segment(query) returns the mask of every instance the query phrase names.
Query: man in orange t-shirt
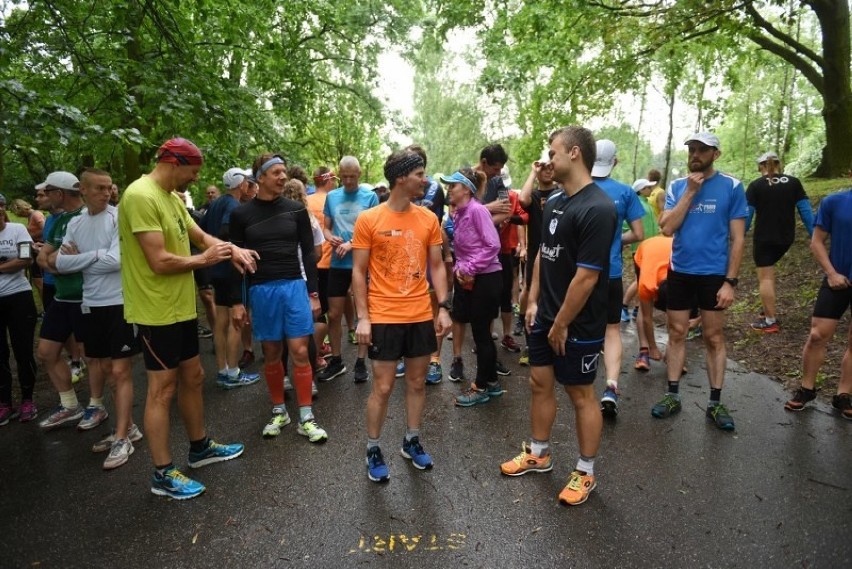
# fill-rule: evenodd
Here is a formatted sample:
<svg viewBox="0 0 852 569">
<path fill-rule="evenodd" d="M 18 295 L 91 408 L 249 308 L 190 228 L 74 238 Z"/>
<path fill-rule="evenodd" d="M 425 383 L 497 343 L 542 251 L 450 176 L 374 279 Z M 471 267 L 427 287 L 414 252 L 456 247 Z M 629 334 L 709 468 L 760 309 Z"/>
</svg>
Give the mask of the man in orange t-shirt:
<svg viewBox="0 0 852 569">
<path fill-rule="evenodd" d="M 637 327 L 639 338 L 640 352 L 636 359 L 634 366 L 638 371 L 650 371 L 650 359 L 659 360 L 662 356 L 656 344 L 654 334 L 653 312 L 655 307 L 661 310 L 666 311 L 665 287 L 672 251 L 673 238 L 659 235 L 645 240 L 640 243 L 634 255 L 635 268 L 638 282 L 639 314 L 637 321 Z"/>
<path fill-rule="evenodd" d="M 317 261 L 318 279 L 318 291 L 321 308 L 321 314 L 315 319 L 314 338 L 317 348 L 322 349 L 324 339 L 328 332 L 328 327 L 326 316 L 328 309 L 328 277 L 331 259 L 332 249 L 330 242 L 326 240 L 322 245 L 322 257 Z M 339 179 L 328 167 L 322 166 L 313 171 L 313 180 L 317 191 L 307 197 L 308 208 L 319 223 L 320 227 L 324 227 L 324 210 L 327 196 L 329 192 L 337 187 Z M 320 357 L 317 362 L 318 369 L 325 368 L 325 361 Z"/>
<path fill-rule="evenodd" d="M 387 414 L 388 401 L 394 386 L 397 360 L 405 358 L 407 432 L 402 444 L 401 454 L 420 470 L 431 469 L 433 462 L 420 444 L 419 433 L 425 402 L 425 381 L 430 355 L 436 348 L 436 333 L 444 335 L 451 327 L 446 277 L 441 248 L 442 236 L 436 216 L 429 210 L 411 204 L 412 199 L 422 197 L 426 186 L 424 160 L 420 155 L 409 150 L 394 152 L 385 162 L 384 172 L 390 186 L 390 196 L 386 203 L 362 212 L 356 222 L 352 241 L 353 253 L 352 288 L 359 317 L 356 333 L 359 345 L 368 345 L 373 367 L 373 388 L 367 403 L 367 458 L 368 478 L 376 483 L 389 480 L 389 472 L 379 446 L 380 433 Z M 433 321 L 430 296 L 426 278 L 427 262 L 439 305 L 439 316 Z M 370 279 L 368 291 L 367 272 Z"/>
</svg>

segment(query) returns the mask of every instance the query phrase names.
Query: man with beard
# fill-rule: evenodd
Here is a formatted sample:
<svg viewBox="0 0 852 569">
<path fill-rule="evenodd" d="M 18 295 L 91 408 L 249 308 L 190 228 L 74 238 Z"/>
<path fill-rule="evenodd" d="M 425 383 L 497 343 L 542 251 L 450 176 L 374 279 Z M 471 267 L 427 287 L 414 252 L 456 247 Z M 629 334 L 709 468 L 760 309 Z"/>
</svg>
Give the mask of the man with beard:
<svg viewBox="0 0 852 569">
<path fill-rule="evenodd" d="M 679 392 L 679 381 L 685 360 L 685 344 L 690 308 L 696 301 L 701 312 L 710 394 L 706 415 L 718 428 L 727 431 L 735 430 L 734 421 L 720 399 L 726 364 L 726 350 L 723 329 L 725 319 L 723 311 L 733 304 L 744 243 L 745 222 L 747 210 L 744 188 L 740 181 L 715 169 L 713 164 L 721 155 L 719 138 L 711 133 L 703 132 L 687 138 L 689 176 L 674 181 L 668 191 L 664 211 L 660 220 L 661 232 L 667 236 L 674 236 L 671 264 L 668 276 L 668 295 L 667 308 L 669 341 L 667 353 L 668 390 L 662 400 L 652 407 L 653 417 L 665 418 L 679 412 L 682 408 Z"/>
</svg>

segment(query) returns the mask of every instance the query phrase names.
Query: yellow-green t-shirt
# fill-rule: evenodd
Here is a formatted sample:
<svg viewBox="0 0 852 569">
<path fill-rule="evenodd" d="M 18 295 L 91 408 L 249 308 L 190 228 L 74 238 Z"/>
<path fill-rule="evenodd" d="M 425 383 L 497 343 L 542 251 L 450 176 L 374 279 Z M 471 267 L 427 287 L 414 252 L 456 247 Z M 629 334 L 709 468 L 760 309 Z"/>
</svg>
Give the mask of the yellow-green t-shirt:
<svg viewBox="0 0 852 569">
<path fill-rule="evenodd" d="M 168 325 L 197 318 L 195 299 L 195 286 L 192 272 L 163 275 L 155 274 L 149 266 L 140 244 L 135 234 L 143 232 L 159 232 L 163 234 L 165 249 L 170 253 L 181 256 L 190 256 L 190 241 L 188 231 L 194 224 L 180 198 L 172 192 L 166 192 L 146 175 L 131 184 L 123 194 L 118 217 L 125 319 L 131 323 L 155 326 Z"/>
</svg>

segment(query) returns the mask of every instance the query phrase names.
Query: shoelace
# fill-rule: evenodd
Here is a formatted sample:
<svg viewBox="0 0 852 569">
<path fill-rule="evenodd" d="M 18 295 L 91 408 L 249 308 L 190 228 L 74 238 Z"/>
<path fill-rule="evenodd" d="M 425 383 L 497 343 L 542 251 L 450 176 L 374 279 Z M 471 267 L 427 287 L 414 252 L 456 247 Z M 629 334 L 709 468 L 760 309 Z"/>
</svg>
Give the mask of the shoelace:
<svg viewBox="0 0 852 569">
<path fill-rule="evenodd" d="M 576 472 L 573 472 L 568 482 L 567 487 L 572 490 L 578 491 L 582 489 L 582 475 Z"/>
<path fill-rule="evenodd" d="M 172 470 L 164 474 L 164 478 L 170 478 L 179 483 L 184 484 L 189 483 L 190 479 L 177 469 L 172 469 Z"/>
</svg>

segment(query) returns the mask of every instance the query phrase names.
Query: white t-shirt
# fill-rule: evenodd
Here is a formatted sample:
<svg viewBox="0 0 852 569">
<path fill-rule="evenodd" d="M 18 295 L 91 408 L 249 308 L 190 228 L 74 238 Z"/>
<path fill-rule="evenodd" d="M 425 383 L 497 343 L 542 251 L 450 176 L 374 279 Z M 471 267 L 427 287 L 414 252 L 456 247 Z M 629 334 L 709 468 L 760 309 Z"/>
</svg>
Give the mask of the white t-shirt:
<svg viewBox="0 0 852 569">
<path fill-rule="evenodd" d="M 0 233 L 0 262 L 4 262 L 18 258 L 18 243 L 25 242 L 34 242 L 23 224 L 9 222 L 6 226 Z M 31 286 L 26 276 L 24 268 L 12 273 L 8 273 L 4 272 L 0 273 L 0 298 L 25 291 L 31 290 Z"/>
<path fill-rule="evenodd" d="M 315 247 L 322 245 L 325 241 L 324 234 L 316 218 L 312 214 L 310 215 L 313 239 Z M 303 280 L 307 280 L 307 278 L 302 259 L 302 253 L 301 248 L 297 248 L 297 251 Z M 318 257 L 316 261 L 319 261 Z"/>
<path fill-rule="evenodd" d="M 63 244 L 74 242 L 80 254 L 71 255 L 63 254 L 61 250 L 56 259 L 56 267 L 60 273 L 69 273 L 82 272 L 83 276 L 82 300 L 84 305 L 98 307 L 123 305 L 119 241 L 117 220 L 118 212 L 116 207 L 108 205 L 105 210 L 92 216 L 86 208 L 68 224 Z"/>
</svg>

